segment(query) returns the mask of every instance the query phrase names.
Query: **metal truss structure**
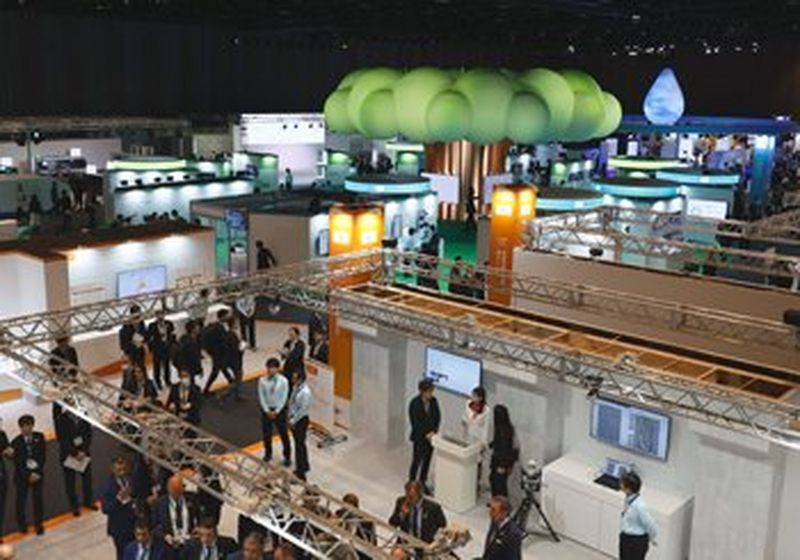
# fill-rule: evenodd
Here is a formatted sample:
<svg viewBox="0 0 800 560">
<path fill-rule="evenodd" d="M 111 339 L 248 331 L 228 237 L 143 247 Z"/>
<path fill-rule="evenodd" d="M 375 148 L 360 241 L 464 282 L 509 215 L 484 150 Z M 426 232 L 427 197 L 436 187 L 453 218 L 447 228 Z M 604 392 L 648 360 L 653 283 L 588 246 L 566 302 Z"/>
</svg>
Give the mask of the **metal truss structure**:
<svg viewBox="0 0 800 560">
<path fill-rule="evenodd" d="M 630 254 L 664 259 L 672 264 L 671 269 L 697 268 L 703 266 L 755 274 L 767 278 L 783 278 L 791 281 L 800 271 L 800 258 L 767 251 L 755 251 L 731 247 L 706 245 L 683 240 L 684 235 L 691 231 L 711 233 L 725 237 L 740 237 L 744 240 L 777 243 L 797 244 L 796 238 L 771 236 L 775 231 L 786 231 L 778 227 L 763 226 L 754 230 L 736 229 L 736 221 L 719 221 L 717 229 L 684 226 L 680 215 L 642 211 L 612 207 L 598 209 L 533 220 L 529 227 L 527 244 L 530 249 L 548 251 L 567 251 L 570 246 L 580 246 L 611 251 L 615 255 Z M 631 231 L 646 229 L 648 234 L 639 234 Z"/>
<path fill-rule="evenodd" d="M 628 293 L 498 269 L 478 267 L 468 267 L 469 276 L 459 283 L 463 289 L 458 297 L 469 298 L 470 289 L 484 291 L 488 285 L 497 291 L 509 291 L 514 303 L 526 300 L 570 310 L 578 310 L 590 314 L 673 330 L 705 338 L 770 347 L 776 349 L 800 352 L 800 340 L 797 329 L 781 322 L 647 297 Z M 397 279 L 407 275 L 423 276 L 433 279 L 459 282 L 460 276 L 450 274 L 458 265 L 452 261 L 423 255 L 390 254 Z M 481 278 L 479 287 L 475 278 Z"/>
<path fill-rule="evenodd" d="M 601 394 L 639 403 L 738 432 L 746 433 L 800 451 L 800 407 L 794 404 L 747 396 L 723 389 L 712 389 L 691 381 L 658 374 L 653 370 L 630 363 L 624 358 L 618 361 L 597 358 L 576 352 L 568 352 L 543 343 L 533 343 L 529 337 L 477 323 L 467 314 L 461 318 L 432 316 L 365 293 L 344 290 L 335 292 L 331 299 L 337 315 L 354 322 L 388 330 L 433 344 L 494 361 L 584 389 L 591 395 Z"/>
<path fill-rule="evenodd" d="M 58 402 L 131 448 L 151 458 L 172 472 L 181 473 L 200 488 L 262 524 L 271 531 L 317 558 L 357 560 L 359 552 L 377 559 L 388 559 L 396 547 L 432 559 L 451 557 L 450 550 L 464 542 L 465 534 L 444 533 L 437 542 L 429 545 L 389 525 L 384 521 L 352 507 L 316 486 L 303 482 L 286 469 L 275 467 L 217 437 L 182 420 L 158 406 L 142 401 L 99 378 L 78 370 L 66 362 L 53 365 L 51 353 L 18 340 L 13 350 L 5 350 L 6 371 L 41 394 Z M 366 522 L 375 528 L 375 540 L 359 532 Z"/>
<path fill-rule="evenodd" d="M 47 345 L 57 337 L 113 329 L 131 320 L 130 307 L 139 306 L 136 320 L 152 318 L 159 311 L 180 312 L 201 304 L 230 303 L 245 295 L 257 295 L 319 311 L 328 311 L 355 322 L 367 324 L 484 357 L 572 385 L 634 401 L 800 449 L 799 410 L 791 404 L 742 395 L 654 373 L 648 369 L 551 347 L 463 320 L 441 318 L 420 310 L 412 312 L 346 286 L 344 279 L 358 277 L 362 284 L 391 284 L 408 271 L 418 274 L 421 255 L 376 251 L 297 264 L 247 276 L 81 306 L 70 309 L 12 319 L 0 325 L 0 354 L 6 358 L 9 373 L 40 393 L 58 401 L 109 434 L 175 472 L 184 472 L 191 481 L 317 558 L 355 558 L 359 551 L 373 558 L 387 558 L 395 546 L 432 558 L 446 558 L 467 537 L 458 531 L 446 533 L 431 547 L 344 503 L 317 487 L 301 481 L 282 468 L 272 467 L 211 434 L 186 423 L 161 408 L 145 403 L 136 403 L 135 411 L 122 405 L 134 397 L 84 371 L 65 378 L 66 364 L 54 366 Z M 558 290 L 540 279 L 511 275 L 514 297 L 532 297 L 563 306 L 581 303 L 629 317 L 641 313 L 621 304 L 622 295 L 603 293 L 577 285 Z M 741 318 L 716 314 L 702 322 L 703 309 L 675 309 L 640 301 L 665 321 L 668 316 L 688 330 L 704 330 L 716 336 L 727 320 L 729 327 Z M 770 343 L 768 336 L 755 334 L 759 327 L 752 325 L 734 331 L 743 339 Z M 442 278 L 453 263 L 434 261 L 421 267 Z M 355 529 L 367 521 L 376 526 L 376 542 L 363 538 Z M 769 325 L 761 325 L 777 339 L 786 334 Z M 490 277 L 499 271 L 482 271 Z"/>
</svg>

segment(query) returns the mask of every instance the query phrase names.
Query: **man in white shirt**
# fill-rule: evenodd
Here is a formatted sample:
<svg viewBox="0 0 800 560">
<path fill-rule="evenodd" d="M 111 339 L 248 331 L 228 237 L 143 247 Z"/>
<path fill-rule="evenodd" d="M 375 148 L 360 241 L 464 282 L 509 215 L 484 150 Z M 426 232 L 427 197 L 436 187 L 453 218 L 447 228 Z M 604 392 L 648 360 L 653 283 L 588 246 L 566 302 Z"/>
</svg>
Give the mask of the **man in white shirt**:
<svg viewBox="0 0 800 560">
<path fill-rule="evenodd" d="M 262 411 L 262 428 L 264 448 L 264 460 L 268 462 L 272 460 L 272 437 L 274 429 L 277 428 L 282 444 L 284 456 L 284 466 L 291 466 L 291 445 L 288 432 L 288 414 L 289 384 L 285 376 L 280 373 L 280 362 L 275 358 L 271 358 L 266 361 L 267 374 L 259 379 L 258 388 L 259 399 Z"/>
<path fill-rule="evenodd" d="M 306 444 L 306 436 L 309 425 L 309 415 L 312 397 L 311 391 L 306 382 L 305 373 L 298 371 L 294 371 L 292 383 L 293 387 L 289 404 L 289 421 L 292 431 L 295 449 L 295 475 L 302 480 L 306 480 L 306 475 L 310 468 Z"/>
<path fill-rule="evenodd" d="M 655 523 L 644 501 L 639 494 L 641 487 L 641 478 L 635 472 L 629 471 L 624 474 L 620 481 L 620 487 L 626 496 L 621 522 L 619 556 L 620 560 L 644 560 L 650 545 L 655 543 L 657 531 Z"/>
<path fill-rule="evenodd" d="M 256 307 L 256 301 L 254 295 L 244 295 L 236 300 L 235 307 L 239 322 L 241 339 L 247 343 L 250 350 L 254 350 L 256 346 L 255 317 Z"/>
</svg>

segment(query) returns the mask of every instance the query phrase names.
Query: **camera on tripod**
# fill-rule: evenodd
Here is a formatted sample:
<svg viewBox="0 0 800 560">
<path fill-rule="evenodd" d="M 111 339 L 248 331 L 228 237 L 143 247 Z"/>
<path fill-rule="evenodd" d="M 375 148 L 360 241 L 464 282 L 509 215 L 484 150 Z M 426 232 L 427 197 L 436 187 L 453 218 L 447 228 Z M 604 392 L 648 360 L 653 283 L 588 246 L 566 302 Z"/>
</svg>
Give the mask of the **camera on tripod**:
<svg viewBox="0 0 800 560">
<path fill-rule="evenodd" d="M 535 460 L 531 460 L 522 466 L 521 471 L 520 485 L 522 490 L 525 494 L 535 494 L 540 492 L 542 484 L 542 468 L 537 464 Z"/>
</svg>

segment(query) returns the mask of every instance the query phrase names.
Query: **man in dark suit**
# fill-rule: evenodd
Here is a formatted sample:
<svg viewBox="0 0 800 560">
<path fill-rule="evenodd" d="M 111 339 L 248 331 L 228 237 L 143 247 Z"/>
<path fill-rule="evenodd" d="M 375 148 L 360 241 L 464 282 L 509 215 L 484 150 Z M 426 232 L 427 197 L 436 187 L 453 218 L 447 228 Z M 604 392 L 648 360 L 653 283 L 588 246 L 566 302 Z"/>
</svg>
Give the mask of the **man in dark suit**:
<svg viewBox="0 0 800 560">
<path fill-rule="evenodd" d="M 327 336 L 327 332 L 322 330 L 316 330 L 313 335 L 313 342 L 309 354 L 310 358 L 322 363 L 327 364 L 329 359 L 329 348 Z"/>
<path fill-rule="evenodd" d="M 422 379 L 418 385 L 419 394 L 409 403 L 409 416 L 411 427 L 410 441 L 413 445 L 413 456 L 409 474 L 409 480 L 419 480 L 427 493 L 426 483 L 433 450 L 431 439 L 439 430 L 441 418 L 438 402 L 434 396 L 434 384 L 428 379 Z"/>
<path fill-rule="evenodd" d="M 217 526 L 213 519 L 202 519 L 197 527 L 197 537 L 188 542 L 181 554 L 180 560 L 224 560 L 231 554 L 238 550 L 237 543 L 232 538 L 218 535 Z"/>
<path fill-rule="evenodd" d="M 174 475 L 169 480 L 167 486 L 167 495 L 161 497 L 156 505 L 154 517 L 155 527 L 158 534 L 163 537 L 167 547 L 167 560 L 177 560 L 186 544 L 190 539 L 197 523 L 197 508 L 193 500 L 185 494 L 184 482 L 180 475 Z"/>
<path fill-rule="evenodd" d="M 304 372 L 304 361 L 306 346 L 300 336 L 300 332 L 298 328 L 294 326 L 289 328 L 288 337 L 283 346 L 281 353 L 283 360 L 283 373 L 291 383 L 291 376 L 295 371 Z"/>
<path fill-rule="evenodd" d="M 489 514 L 491 521 L 490 529 L 487 535 L 482 560 L 521 560 L 521 546 L 523 538 L 523 532 L 511 517 L 510 505 L 508 499 L 500 495 L 491 499 L 489 506 Z"/>
<path fill-rule="evenodd" d="M 265 538 L 261 533 L 253 532 L 243 539 L 241 551 L 230 554 L 226 560 L 271 560 L 273 559 L 264 552 L 265 544 Z"/>
<path fill-rule="evenodd" d="M 146 519 L 142 519 L 136 522 L 134 533 L 134 540 L 130 542 L 126 545 L 122 558 L 124 560 L 167 560 L 166 548 L 162 542 L 154 536 L 153 532 Z"/>
<path fill-rule="evenodd" d="M 0 542 L 2 542 L 3 529 L 5 525 L 6 501 L 8 486 L 8 475 L 4 459 L 13 457 L 13 450 L 10 445 L 8 438 L 4 430 L 0 429 Z"/>
<path fill-rule="evenodd" d="M 447 525 L 447 521 L 441 506 L 437 503 L 423 496 L 423 489 L 420 481 L 412 480 L 405 485 L 405 495 L 397 499 L 394 510 L 389 520 L 390 525 L 414 536 L 427 543 L 433 543 L 436 533 Z"/>
<path fill-rule="evenodd" d="M 118 560 L 122 560 L 126 545 L 134 539 L 134 527 L 136 519 L 135 504 L 135 497 L 127 460 L 121 456 L 115 458 L 112 463 L 112 473 L 107 482 L 101 498 L 103 512 L 107 517 L 107 534 L 113 538 Z"/>
<path fill-rule="evenodd" d="M 221 372 L 230 385 L 235 381 L 233 373 L 229 369 L 229 346 L 227 342 L 228 321 L 229 313 L 228 309 L 222 309 L 217 312 L 217 321 L 203 328 L 201 335 L 201 340 L 202 348 L 211 356 L 212 362 L 212 366 L 211 371 L 203 392 L 206 395 L 210 394 L 211 388 Z"/>
<path fill-rule="evenodd" d="M 123 354 L 132 358 L 135 363 L 144 366 L 144 348 L 137 341 L 140 337 L 142 341 L 146 340 L 146 328 L 141 316 L 141 308 L 137 305 L 132 305 L 129 311 L 129 316 L 125 323 L 119 330 L 118 335 L 119 347 Z"/>
<path fill-rule="evenodd" d="M 69 459 L 81 461 L 90 456 L 90 451 L 92 439 L 92 428 L 88 422 L 69 411 L 62 408 L 57 402 L 53 404 L 53 413 L 56 436 L 59 446 L 59 460 L 62 467 L 68 501 L 74 516 L 80 516 L 80 509 L 76 489 L 76 477 L 80 475 L 83 493 L 83 506 L 89 509 L 96 510 L 92 486 L 92 465 L 89 461 L 82 473 L 64 464 Z"/>
<path fill-rule="evenodd" d="M 11 443 L 14 455 L 16 498 L 16 511 L 18 524 L 20 532 L 26 533 L 28 529 L 26 511 L 28 493 L 31 492 L 33 501 L 34 522 L 37 535 L 42 535 L 44 531 L 43 522 L 43 485 L 44 469 L 46 458 L 45 440 L 43 433 L 34 431 L 35 418 L 30 415 L 22 415 L 17 422 L 21 433 Z"/>
<path fill-rule="evenodd" d="M 179 371 L 183 370 L 188 371 L 193 378 L 198 377 L 202 377 L 203 373 L 202 364 L 202 353 L 199 338 L 200 327 L 195 321 L 188 321 L 185 325 L 185 333 L 179 339 L 175 353 L 174 364 Z"/>
<path fill-rule="evenodd" d="M 162 389 L 163 385 L 172 386 L 170 370 L 170 360 L 175 341 L 174 324 L 165 318 L 165 311 L 159 310 L 154 321 L 147 328 L 146 340 L 153 357 L 153 376 L 158 389 Z"/>
<path fill-rule="evenodd" d="M 195 425 L 200 425 L 200 416 L 201 394 L 200 389 L 193 381 L 192 377 L 188 371 L 182 370 L 179 373 L 179 381 L 171 387 L 166 403 L 167 409 L 188 422 Z"/>
<path fill-rule="evenodd" d="M 79 365 L 77 352 L 76 349 L 69 344 L 70 341 L 68 337 L 61 337 L 57 339 L 57 346 L 51 352 L 51 357 L 49 364 L 53 372 L 58 376 L 64 378 L 74 378 L 77 374 L 77 369 Z M 65 364 L 74 364 L 74 369 Z"/>
</svg>

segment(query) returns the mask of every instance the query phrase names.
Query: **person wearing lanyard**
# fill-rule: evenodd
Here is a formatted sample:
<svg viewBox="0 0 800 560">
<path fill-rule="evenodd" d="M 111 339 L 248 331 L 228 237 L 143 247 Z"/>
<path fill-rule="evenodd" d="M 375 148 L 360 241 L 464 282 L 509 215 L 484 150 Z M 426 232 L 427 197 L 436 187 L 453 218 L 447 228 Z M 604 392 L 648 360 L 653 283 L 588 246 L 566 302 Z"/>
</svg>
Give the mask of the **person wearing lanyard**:
<svg viewBox="0 0 800 560">
<path fill-rule="evenodd" d="M 171 411 L 182 419 L 196 426 L 200 425 L 200 410 L 201 396 L 199 386 L 194 383 L 192 376 L 189 371 L 181 370 L 179 373 L 179 382 L 171 387 L 166 404 L 167 409 Z"/>
<path fill-rule="evenodd" d="M 431 500 L 424 498 L 422 484 L 416 480 L 411 480 L 405 484 L 405 495 L 397 499 L 393 513 L 389 520 L 389 524 L 418 538 L 427 543 L 432 543 L 438 531 L 447 525 L 446 517 L 440 505 Z"/>
<path fill-rule="evenodd" d="M 16 495 L 16 511 L 20 533 L 27 533 L 28 529 L 26 513 L 26 504 L 29 491 L 31 492 L 33 501 L 34 521 L 37 535 L 42 535 L 44 531 L 43 522 L 43 481 L 46 456 L 44 434 L 34 431 L 35 418 L 30 415 L 22 415 L 17 422 L 21 432 L 11 443 L 14 455 Z"/>
<path fill-rule="evenodd" d="M 166 551 L 163 545 L 159 540 L 155 539 L 152 530 L 146 520 L 138 520 L 134 530 L 134 540 L 128 543 L 125 548 L 123 556 L 123 560 L 167 560 L 167 556 Z"/>
<path fill-rule="evenodd" d="M 643 560 L 647 553 L 650 543 L 655 544 L 656 532 L 657 534 L 655 523 L 647 508 L 646 504 L 639 494 L 642 485 L 641 478 L 635 472 L 629 471 L 621 477 L 620 486 L 625 495 L 625 503 L 622 515 L 619 548 L 619 560 Z"/>
<path fill-rule="evenodd" d="M 217 526 L 213 519 L 206 518 L 199 523 L 197 529 L 197 537 L 188 543 L 180 560 L 225 560 L 229 554 L 236 552 L 238 548 L 236 543 L 232 538 L 218 535 Z"/>
<path fill-rule="evenodd" d="M 92 438 L 92 429 L 90 424 L 68 410 L 64 410 L 60 404 L 54 403 L 53 412 L 56 436 L 59 446 L 59 457 L 63 472 L 66 492 L 73 515 L 77 517 L 81 513 L 76 489 L 77 475 L 80 475 L 83 493 L 83 506 L 88 509 L 95 510 L 92 482 L 92 472 L 90 454 Z M 76 470 L 74 466 L 66 464 L 69 459 L 82 462 L 88 461 L 82 471 Z"/>
<path fill-rule="evenodd" d="M 269 358 L 266 363 L 267 372 L 265 376 L 259 379 L 258 388 L 259 399 L 262 410 L 262 428 L 264 447 L 264 460 L 268 462 L 272 460 L 272 437 L 274 428 L 277 428 L 282 444 L 284 456 L 284 466 L 291 466 L 291 444 L 289 439 L 287 421 L 287 405 L 289 394 L 289 384 L 285 376 L 280 374 L 280 362 L 275 358 Z"/>
<path fill-rule="evenodd" d="M 292 388 L 289 406 L 289 422 L 291 426 L 295 449 L 295 475 L 302 480 L 306 480 L 307 473 L 310 469 L 306 444 L 306 435 L 309 425 L 309 414 L 312 396 L 311 391 L 306 382 L 305 374 L 297 370 L 293 372 Z"/>
<path fill-rule="evenodd" d="M 523 532 L 511 517 L 511 509 L 508 499 L 503 496 L 496 496 L 489 502 L 489 513 L 491 521 L 491 526 L 486 538 L 482 560 L 521 560 L 521 548 L 523 537 Z"/>
<path fill-rule="evenodd" d="M 112 463 L 112 473 L 109 478 L 102 496 L 102 511 L 107 517 L 107 534 L 112 537 L 116 550 L 116 559 L 122 560 L 126 545 L 134 538 L 135 512 L 135 505 L 136 496 L 130 480 L 128 462 L 124 457 L 120 456 L 114 459 Z"/>
<path fill-rule="evenodd" d="M 185 496 L 183 478 L 179 475 L 174 475 L 169 479 L 167 488 L 168 494 L 160 498 L 156 507 L 155 518 L 155 526 L 159 534 L 163 536 L 167 546 L 167 560 L 177 560 L 194 530 L 197 519 L 195 504 Z"/>
</svg>

